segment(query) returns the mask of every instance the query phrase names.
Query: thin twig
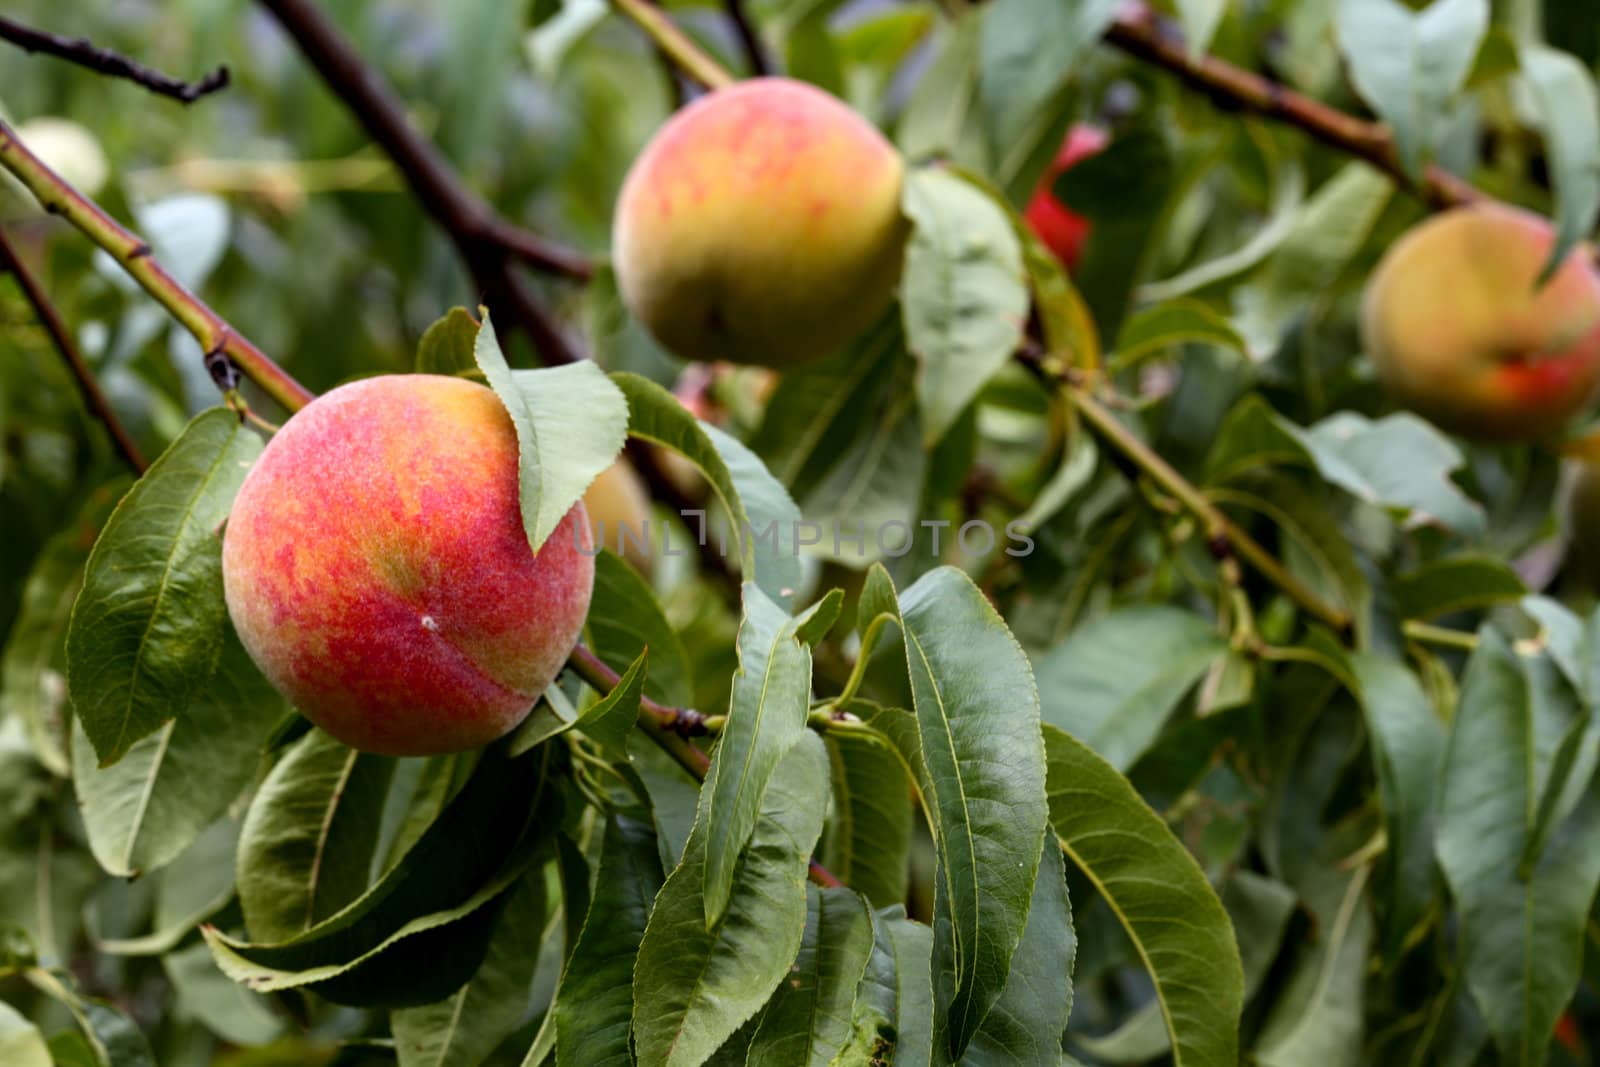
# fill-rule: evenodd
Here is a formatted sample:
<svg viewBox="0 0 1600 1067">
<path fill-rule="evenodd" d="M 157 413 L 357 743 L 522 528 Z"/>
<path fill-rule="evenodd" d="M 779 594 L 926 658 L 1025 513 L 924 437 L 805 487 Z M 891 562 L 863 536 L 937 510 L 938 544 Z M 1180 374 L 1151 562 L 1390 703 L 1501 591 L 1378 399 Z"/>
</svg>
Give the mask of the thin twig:
<svg viewBox="0 0 1600 1067">
<path fill-rule="evenodd" d="M 154 259 L 150 245 L 122 226 L 93 201 L 81 194 L 33 154 L 6 123 L 0 120 L 0 164 L 16 176 L 48 212 L 62 216 L 111 257 L 196 338 L 206 356 L 207 366 L 224 392 L 232 388 L 241 372 L 286 409 L 296 411 L 314 398 L 311 393 L 172 276 Z"/>
<path fill-rule="evenodd" d="M 1187 85 L 1236 110 L 1246 110 L 1297 127 L 1324 144 L 1364 160 L 1414 191 L 1436 209 L 1490 199 L 1483 192 L 1435 164 L 1426 167 L 1420 186 L 1403 170 L 1390 132 L 1382 126 L 1341 112 L 1262 76 L 1210 55 L 1191 56 L 1172 24 L 1143 4 L 1116 17 L 1103 40 L 1137 59 L 1173 73 Z"/>
<path fill-rule="evenodd" d="M 1341 633 L 1347 633 L 1352 623 L 1349 613 L 1331 604 L 1285 568 L 1269 551 L 1229 518 L 1214 503 L 1120 421 L 1114 412 L 1096 398 L 1089 383 L 1027 346 L 1016 355 L 1019 362 L 1047 384 L 1056 386 L 1100 437 L 1172 497 L 1201 523 L 1212 551 L 1221 557 L 1237 554 L 1303 608 Z"/>
<path fill-rule="evenodd" d="M 197 81 L 187 82 L 142 65 L 114 51 L 97 46 L 87 39 L 59 36 L 26 26 L 0 16 L 0 39 L 16 45 L 28 52 L 44 54 L 66 60 L 107 76 L 129 80 L 154 93 L 174 99 L 186 105 L 226 87 L 230 80 L 228 67 L 220 65 Z"/>
<path fill-rule="evenodd" d="M 698 45 L 672 21 L 667 14 L 647 0 L 612 0 L 614 7 L 638 25 L 652 40 L 685 73 L 707 89 L 715 90 L 729 86 L 736 80 L 732 74 Z"/>
<path fill-rule="evenodd" d="M 425 209 L 446 230 L 498 323 L 523 329 L 546 364 L 574 363 L 580 357 L 564 334 L 516 274 L 513 260 L 521 259 L 547 270 L 580 279 L 589 277 L 589 267 L 583 257 L 521 229 L 497 215 L 485 201 L 465 186 L 435 146 L 420 135 L 408 121 L 402 104 L 379 74 L 364 62 L 341 32 L 311 0 L 263 0 L 263 5 L 297 43 L 303 55 L 379 146 L 393 159 Z"/>
<path fill-rule="evenodd" d="M 16 279 L 24 296 L 72 374 L 87 409 L 103 423 L 117 449 L 130 466 L 139 474 L 143 474 L 148 465 L 139 448 L 104 394 L 57 310 L 4 232 L 0 228 L 0 271 L 9 270 Z"/>
<path fill-rule="evenodd" d="M 735 30 L 751 72 L 757 76 L 767 76 L 773 72 L 774 66 L 761 39 L 746 10 L 744 0 L 724 0 L 724 8 Z"/>
<path fill-rule="evenodd" d="M 641 698 L 639 726 L 666 752 L 696 779 L 703 781 L 709 771 L 710 759 L 706 753 L 689 742 L 683 724 L 690 723 L 689 732 L 704 732 L 705 716 L 691 709 L 667 708 L 648 698 Z M 607 694 L 620 682 L 620 675 L 605 664 L 590 650 L 580 644 L 573 651 L 568 660 L 568 667 L 588 684 L 602 694 Z M 812 859 L 808 871 L 812 881 L 825 887 L 838 888 L 844 884 L 823 866 Z"/>
</svg>

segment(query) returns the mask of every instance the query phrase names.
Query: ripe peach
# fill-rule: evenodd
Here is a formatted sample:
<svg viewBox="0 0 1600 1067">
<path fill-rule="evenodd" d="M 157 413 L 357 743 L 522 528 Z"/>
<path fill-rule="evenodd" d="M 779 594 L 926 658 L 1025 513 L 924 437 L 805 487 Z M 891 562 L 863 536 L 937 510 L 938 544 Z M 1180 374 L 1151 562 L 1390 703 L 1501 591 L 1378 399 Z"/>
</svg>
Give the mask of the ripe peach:
<svg viewBox="0 0 1600 1067">
<path fill-rule="evenodd" d="M 535 555 L 528 543 L 519 513 L 518 452 L 514 428 L 499 400 L 485 387 L 462 379 L 428 375 L 391 375 L 348 383 L 311 402 L 276 434 L 244 481 L 227 524 L 222 555 L 227 606 L 241 640 L 265 674 L 313 722 L 352 748 L 394 756 L 457 752 L 491 742 L 516 726 L 555 677 L 578 637 L 590 601 L 593 573 L 587 518 L 580 501 Z"/>
<path fill-rule="evenodd" d="M 696 100 L 665 124 L 634 163 L 623 185 L 615 214 L 613 249 L 619 287 L 629 309 L 666 348 L 687 359 L 784 367 L 828 354 L 865 329 L 889 304 L 897 281 L 907 227 L 899 210 L 904 166 L 895 149 L 874 127 L 826 92 L 782 77 L 741 82 Z"/>
<path fill-rule="evenodd" d="M 1057 179 L 1079 161 L 1103 150 L 1108 142 L 1107 134 L 1098 128 L 1084 123 L 1071 127 L 1057 155 L 1040 179 L 1024 211 L 1024 218 L 1034 232 L 1070 272 L 1076 267 L 1091 230 L 1091 223 L 1065 206 L 1054 191 Z"/>
<path fill-rule="evenodd" d="M 642 574 L 649 575 L 653 568 L 653 557 L 644 545 L 654 545 L 656 536 L 651 524 L 651 500 L 643 481 L 626 459 L 618 459 L 592 482 L 583 498 L 595 544 L 621 554 L 626 561 Z"/>
<path fill-rule="evenodd" d="M 1524 440 L 1549 435 L 1589 404 L 1600 384 L 1600 277 L 1584 249 L 1575 250 L 1543 287 L 1536 283 L 1556 237 L 1549 221 L 1514 207 L 1484 205 L 1450 210 L 1415 227 L 1389 250 L 1366 285 L 1361 321 L 1364 344 L 1385 386 L 1397 401 L 1451 431 L 1488 440 Z"/>
</svg>

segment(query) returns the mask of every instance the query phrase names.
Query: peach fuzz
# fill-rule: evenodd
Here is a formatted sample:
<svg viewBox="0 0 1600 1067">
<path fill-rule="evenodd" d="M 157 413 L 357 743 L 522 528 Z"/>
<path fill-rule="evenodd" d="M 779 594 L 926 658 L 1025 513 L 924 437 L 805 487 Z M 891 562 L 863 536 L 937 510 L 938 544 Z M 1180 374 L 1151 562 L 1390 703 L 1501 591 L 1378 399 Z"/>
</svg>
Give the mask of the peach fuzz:
<svg viewBox="0 0 1600 1067">
<path fill-rule="evenodd" d="M 238 635 L 264 673 L 312 722 L 353 748 L 391 756 L 460 752 L 493 741 L 517 726 L 559 671 L 578 637 L 591 598 L 593 574 L 588 521 L 580 501 L 535 555 L 519 518 L 518 446 L 511 420 L 490 389 L 462 379 L 428 375 L 395 375 L 358 380 L 329 392 L 298 413 L 272 438 L 241 488 L 225 529 L 223 561 L 226 602 Z"/>
<path fill-rule="evenodd" d="M 1553 226 L 1541 216 L 1502 205 L 1482 205 L 1448 211 L 1413 228 L 1389 250 L 1365 288 L 1361 322 L 1363 343 L 1393 398 L 1450 431 L 1485 440 L 1514 441 L 1550 436 L 1591 402 L 1600 384 L 1600 279 L 1585 247 L 1574 251 L 1542 287 L 1537 281 L 1555 241 Z"/>
<path fill-rule="evenodd" d="M 889 305 L 898 279 L 907 227 L 899 209 L 904 167 L 899 154 L 874 127 L 835 98 L 806 84 L 781 78 L 747 80 L 701 98 L 672 117 L 657 133 L 629 171 L 617 203 L 612 249 L 622 296 L 629 309 L 667 349 L 686 359 L 785 367 L 829 354 L 864 330 Z"/>
</svg>

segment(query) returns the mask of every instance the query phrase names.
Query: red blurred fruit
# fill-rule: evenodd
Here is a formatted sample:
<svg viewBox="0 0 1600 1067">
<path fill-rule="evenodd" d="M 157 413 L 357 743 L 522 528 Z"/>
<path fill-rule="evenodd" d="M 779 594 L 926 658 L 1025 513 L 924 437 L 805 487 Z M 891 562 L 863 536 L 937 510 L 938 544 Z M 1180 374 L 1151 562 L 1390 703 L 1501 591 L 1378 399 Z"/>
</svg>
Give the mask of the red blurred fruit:
<svg viewBox="0 0 1600 1067">
<path fill-rule="evenodd" d="M 1070 129 L 1058 154 L 1039 181 L 1025 210 L 1024 217 L 1035 233 L 1069 271 L 1076 267 L 1091 228 L 1091 223 L 1064 206 L 1054 193 L 1053 187 L 1057 178 L 1078 162 L 1103 150 L 1110 139 L 1104 131 L 1090 125 L 1078 124 Z"/>
</svg>

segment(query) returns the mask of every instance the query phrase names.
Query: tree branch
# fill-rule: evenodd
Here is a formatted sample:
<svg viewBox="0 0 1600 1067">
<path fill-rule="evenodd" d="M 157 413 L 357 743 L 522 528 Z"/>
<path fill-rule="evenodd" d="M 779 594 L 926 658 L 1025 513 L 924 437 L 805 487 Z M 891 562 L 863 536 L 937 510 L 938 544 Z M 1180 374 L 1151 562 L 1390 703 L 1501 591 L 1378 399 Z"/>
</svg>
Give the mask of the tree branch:
<svg viewBox="0 0 1600 1067">
<path fill-rule="evenodd" d="M 9 270 L 16 279 L 25 298 L 71 372 L 87 409 L 104 424 L 116 448 L 135 472 L 142 475 L 149 465 L 101 389 L 57 310 L 4 232 L 0 228 L 0 271 Z"/>
<path fill-rule="evenodd" d="M 611 0 L 615 8 L 638 25 L 665 54 L 685 73 L 707 89 L 715 90 L 729 86 L 736 80 L 732 74 L 706 52 L 676 25 L 667 14 L 646 0 Z"/>
<path fill-rule="evenodd" d="M 368 66 L 336 27 L 311 0 L 262 0 L 330 89 L 348 107 L 367 132 L 394 161 L 424 208 L 446 230 L 497 322 L 523 329 L 548 364 L 572 363 L 581 357 L 513 270 L 514 257 L 547 270 L 581 280 L 589 277 L 590 267 L 581 255 L 556 245 L 505 220 L 460 180 L 439 151 L 412 127 L 398 98 L 375 70 Z"/>
<path fill-rule="evenodd" d="M 1058 367 L 1031 345 L 1018 352 L 1018 361 L 1045 383 L 1057 387 L 1095 432 L 1200 521 L 1214 553 L 1224 558 L 1236 553 L 1309 613 L 1345 635 L 1353 622 L 1347 612 L 1329 603 L 1287 569 L 1251 535 L 1228 518 L 1208 497 L 1133 433 L 1093 393 L 1090 385 L 1072 372 Z"/>
<path fill-rule="evenodd" d="M 28 53 L 40 53 L 66 60 L 107 76 L 129 80 L 154 93 L 175 99 L 186 105 L 227 86 L 230 80 L 228 67 L 220 65 L 197 81 L 186 82 L 140 64 L 114 51 L 99 47 L 84 38 L 68 38 L 34 29 L 0 16 L 0 39 L 16 45 Z"/>
<path fill-rule="evenodd" d="M 222 390 L 235 388 L 240 371 L 287 410 L 298 410 L 314 397 L 310 392 L 176 280 L 152 256 L 150 246 L 122 226 L 94 202 L 81 194 L 34 155 L 5 123 L 0 120 L 0 164 L 17 177 L 49 213 L 61 215 L 110 256 L 197 339 L 206 357 L 207 369 Z"/>
<path fill-rule="evenodd" d="M 1245 110 L 1297 127 L 1322 143 L 1368 162 L 1406 188 L 1411 189 L 1437 209 L 1486 200 L 1488 196 L 1464 180 L 1433 164 L 1426 168 L 1420 185 L 1407 175 L 1398 158 L 1391 134 L 1382 126 L 1341 112 L 1262 76 L 1210 55 L 1191 57 L 1176 30 L 1151 9 L 1140 4 L 1140 9 L 1117 16 L 1103 40 L 1137 59 L 1166 70 L 1191 87 L 1232 108 Z"/>
<path fill-rule="evenodd" d="M 768 76 L 773 72 L 774 66 L 761 39 L 746 10 L 744 0 L 724 0 L 724 8 L 734 28 L 749 67 L 755 76 Z"/>
<path fill-rule="evenodd" d="M 641 697 L 639 726 L 687 771 L 697 779 L 704 781 L 711 761 L 704 751 L 691 744 L 686 738 L 692 734 L 705 732 L 705 715 L 691 709 L 667 708 L 648 698 Z M 581 644 L 575 647 L 566 665 L 588 684 L 603 695 L 611 692 L 620 680 L 620 675 L 605 664 L 589 649 Z M 840 887 L 844 883 L 813 859 L 808 867 L 811 880 L 825 887 Z"/>
</svg>

